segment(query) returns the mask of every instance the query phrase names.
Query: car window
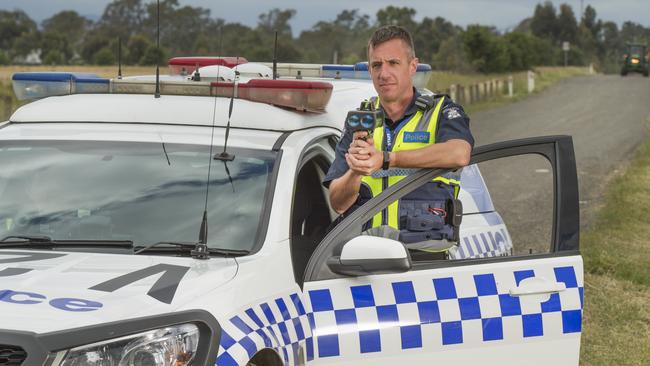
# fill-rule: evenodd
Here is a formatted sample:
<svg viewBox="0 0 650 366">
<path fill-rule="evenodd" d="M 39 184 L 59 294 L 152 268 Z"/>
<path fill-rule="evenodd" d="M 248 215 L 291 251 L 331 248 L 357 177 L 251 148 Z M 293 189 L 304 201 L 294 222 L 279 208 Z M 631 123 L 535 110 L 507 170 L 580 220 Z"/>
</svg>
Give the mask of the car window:
<svg viewBox="0 0 650 366">
<path fill-rule="evenodd" d="M 304 162 L 297 175 L 292 202 L 290 236 L 291 251 L 294 274 L 297 282 L 301 282 L 306 264 L 317 245 L 323 238 L 332 222 L 331 210 L 327 196 L 327 192 L 321 183 L 330 165 L 328 159 L 321 154 Z"/>
<path fill-rule="evenodd" d="M 4 141 L 0 146 L 0 236 L 21 235 L 46 235 L 54 239 L 132 240 L 136 245 L 145 245 L 162 241 L 197 242 L 206 196 L 206 181 L 208 172 L 209 150 L 207 146 L 133 142 L 73 141 Z M 276 152 L 229 148 L 235 159 L 226 163 L 216 160 L 212 161 L 210 180 L 208 210 L 209 233 L 208 246 L 217 248 L 251 250 L 259 239 L 259 231 L 267 189 L 274 169 Z"/>
<path fill-rule="evenodd" d="M 503 232 L 503 241 L 511 245 L 509 255 L 545 254 L 552 250 L 551 242 L 554 202 L 554 183 L 553 170 L 548 160 L 539 155 L 528 154 L 513 157 L 509 157 L 477 164 L 483 178 L 485 192 L 490 196 L 496 216 L 492 224 L 500 230 L 486 230 L 486 235 L 467 235 L 462 239 L 475 245 L 479 242 L 483 244 L 495 245 L 491 232 Z M 469 221 L 462 227 L 471 230 Z"/>
<path fill-rule="evenodd" d="M 452 172 L 422 184 L 416 189 L 382 210 L 369 221 L 356 229 L 361 235 L 380 236 L 400 241 L 408 248 L 413 261 L 458 260 L 547 253 L 551 251 L 551 235 L 553 212 L 553 171 L 548 160 L 539 155 L 528 154 L 487 161 L 466 167 L 460 171 Z M 453 186 L 445 183 L 445 179 L 451 179 L 460 175 L 460 189 L 457 198 Z M 392 214 L 397 214 L 397 218 L 390 220 Z"/>
</svg>

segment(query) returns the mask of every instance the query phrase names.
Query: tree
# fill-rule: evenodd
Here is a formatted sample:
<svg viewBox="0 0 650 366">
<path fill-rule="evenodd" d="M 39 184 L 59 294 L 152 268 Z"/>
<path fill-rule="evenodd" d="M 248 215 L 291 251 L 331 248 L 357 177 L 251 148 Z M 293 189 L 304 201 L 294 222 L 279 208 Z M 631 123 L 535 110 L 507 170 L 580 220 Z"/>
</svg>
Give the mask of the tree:
<svg viewBox="0 0 650 366">
<path fill-rule="evenodd" d="M 578 30 L 578 25 L 573 12 L 572 8 L 566 4 L 562 4 L 560 7 L 560 13 L 557 19 L 557 28 L 558 40 L 564 42 L 564 41 L 569 42 L 573 45 L 575 43 Z"/>
<path fill-rule="evenodd" d="M 411 32 L 415 32 L 417 23 L 413 19 L 416 13 L 416 10 L 412 8 L 404 7 L 387 6 L 387 7 L 378 11 L 376 15 L 377 17 L 377 22 L 379 26 L 388 25 L 399 25 L 405 28 Z"/>
<path fill-rule="evenodd" d="M 113 65 L 116 63 L 116 59 L 114 51 L 109 47 L 105 47 L 96 52 L 93 58 L 93 63 L 97 65 L 102 65 L 104 66 L 109 65 Z"/>
<path fill-rule="evenodd" d="M 196 50 L 196 46 L 202 34 L 206 33 L 211 22 L 209 10 L 204 8 L 187 6 L 180 7 L 178 0 L 164 0 L 160 2 L 160 42 L 175 55 L 194 54 Z M 158 21 L 157 14 L 157 3 L 149 3 L 146 7 L 146 16 L 143 22 L 143 26 L 150 39 L 155 40 L 157 36 Z"/>
<path fill-rule="evenodd" d="M 124 59 L 127 64 L 138 64 L 144 56 L 147 49 L 153 45 L 149 38 L 144 35 L 140 34 L 138 35 L 133 35 L 128 41 L 125 48 L 122 50 Z"/>
<path fill-rule="evenodd" d="M 266 13 L 260 14 L 258 18 L 258 30 L 267 35 L 274 35 L 276 30 L 278 33 L 278 37 L 288 38 L 292 38 L 292 31 L 289 22 L 296 14 L 296 10 L 290 9 L 281 10 L 278 8 L 274 8 Z"/>
<path fill-rule="evenodd" d="M 75 11 L 62 11 L 47 19 L 42 22 L 43 32 L 46 33 L 56 33 L 64 37 L 70 45 L 76 48 L 86 32 L 92 23 L 91 21 L 81 16 Z"/>
<path fill-rule="evenodd" d="M 22 59 L 34 51 L 40 49 L 39 45 L 41 44 L 41 33 L 37 31 L 31 31 L 22 34 L 13 41 L 13 45 L 11 50 L 10 59 Z"/>
<path fill-rule="evenodd" d="M 6 53 L 1 50 L 0 51 L 0 65 L 8 65 L 10 62 L 10 60 Z"/>
<path fill-rule="evenodd" d="M 43 34 L 40 42 L 43 56 L 44 54 L 47 59 L 47 55 L 52 54 L 50 60 L 59 64 L 67 64 L 74 54 L 66 37 L 56 32 L 47 32 Z"/>
<path fill-rule="evenodd" d="M 534 35 L 541 38 L 548 38 L 555 42 L 558 40 L 558 27 L 555 7 L 553 5 L 550 1 L 547 1 L 543 4 L 537 4 L 530 25 L 531 30 Z"/>
<path fill-rule="evenodd" d="M 99 27 L 102 28 L 106 35 L 114 38 L 121 37 L 127 40 L 131 34 L 137 34 L 142 32 L 142 27 L 145 14 L 145 10 L 141 0 L 114 0 L 107 5 L 99 22 Z"/>
<path fill-rule="evenodd" d="M 442 41 L 437 53 L 433 57 L 433 67 L 442 70 L 451 70 L 459 72 L 470 72 L 474 71 L 468 61 L 468 57 L 465 51 L 463 41 L 459 34 Z"/>
<path fill-rule="evenodd" d="M 585 9 L 583 17 L 581 22 L 591 33 L 594 38 L 598 37 L 599 31 L 600 33 L 601 22 L 597 21 L 597 17 L 596 10 L 592 7 L 589 4 Z"/>
<path fill-rule="evenodd" d="M 477 25 L 470 25 L 464 33 L 462 37 L 466 53 L 472 65 L 477 71 L 485 73 L 500 72 L 506 71 L 509 66 L 509 61 L 508 50 L 505 41 L 494 33 L 494 29 L 488 27 Z"/>
<path fill-rule="evenodd" d="M 64 54 L 58 50 L 54 49 L 53 49 L 46 53 L 44 58 L 43 59 L 43 64 L 48 65 L 60 65 L 66 63 L 66 60 Z"/>
<path fill-rule="evenodd" d="M 154 65 L 158 64 L 163 66 L 167 60 L 167 52 L 163 48 L 159 48 L 152 44 L 152 45 L 148 47 L 139 63 L 141 65 Z"/>
<path fill-rule="evenodd" d="M 425 17 L 420 24 L 418 24 L 414 33 L 413 34 L 415 48 L 417 57 L 424 62 L 431 62 L 434 56 L 438 51 L 443 41 L 455 36 L 460 33 L 460 29 L 455 26 L 450 22 L 441 17 L 437 17 L 433 19 Z"/>
<path fill-rule="evenodd" d="M 309 55 L 309 61 L 314 62 L 332 62 L 335 54 L 337 57 L 337 62 L 351 63 L 355 63 L 366 59 L 366 44 L 370 34 L 369 16 L 362 15 L 356 10 L 344 10 L 338 14 L 335 20 L 331 22 L 324 21 L 320 21 L 309 30 L 303 31 L 297 41 L 298 47 L 303 50 L 303 55 Z"/>
<path fill-rule="evenodd" d="M 2 10 L 0 10 L 0 49 L 5 50 L 9 50 L 13 48 L 15 40 L 25 34 L 33 33 L 37 32 L 37 27 L 35 22 L 29 18 L 27 14 L 20 10 L 13 11 L 13 12 Z"/>
</svg>

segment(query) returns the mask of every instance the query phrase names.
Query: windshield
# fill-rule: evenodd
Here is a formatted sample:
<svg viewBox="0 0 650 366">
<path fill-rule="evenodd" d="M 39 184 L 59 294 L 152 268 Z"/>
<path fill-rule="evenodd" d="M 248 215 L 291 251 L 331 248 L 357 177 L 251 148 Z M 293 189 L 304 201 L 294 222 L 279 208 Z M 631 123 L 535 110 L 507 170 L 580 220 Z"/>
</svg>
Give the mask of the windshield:
<svg viewBox="0 0 650 366">
<path fill-rule="evenodd" d="M 630 46 L 630 54 L 633 56 L 637 56 L 642 55 L 644 50 L 642 49 L 645 47 L 641 46 Z"/>
<path fill-rule="evenodd" d="M 131 240 L 136 245 L 145 245 L 158 242 L 197 242 L 205 202 L 209 147 L 197 145 L 127 142 L 75 141 L 2 141 L 0 147 L 0 237 L 44 235 L 56 240 Z M 276 152 L 229 148 L 229 152 L 237 157 L 225 165 L 223 161 L 212 160 L 208 210 L 209 233 L 208 244 L 211 248 L 251 250 L 259 238 L 258 228 L 262 220 L 265 197 L 275 163 Z M 213 151 L 219 153 L 217 146 Z"/>
</svg>

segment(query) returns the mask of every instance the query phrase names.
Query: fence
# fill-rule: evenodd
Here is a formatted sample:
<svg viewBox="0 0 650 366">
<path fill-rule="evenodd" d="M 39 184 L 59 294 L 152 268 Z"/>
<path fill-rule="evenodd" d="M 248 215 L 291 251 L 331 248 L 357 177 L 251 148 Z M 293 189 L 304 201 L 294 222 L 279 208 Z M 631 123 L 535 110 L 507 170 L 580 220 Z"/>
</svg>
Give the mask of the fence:
<svg viewBox="0 0 650 366">
<path fill-rule="evenodd" d="M 505 79 L 493 79 L 467 85 L 459 84 L 452 84 L 445 91 L 451 98 L 460 104 L 467 105 L 490 100 L 500 96 L 504 96 L 513 97 L 515 92 L 513 76 L 509 76 Z M 527 75 L 526 89 L 527 93 L 532 93 L 535 89 L 535 73 L 528 70 Z"/>
</svg>

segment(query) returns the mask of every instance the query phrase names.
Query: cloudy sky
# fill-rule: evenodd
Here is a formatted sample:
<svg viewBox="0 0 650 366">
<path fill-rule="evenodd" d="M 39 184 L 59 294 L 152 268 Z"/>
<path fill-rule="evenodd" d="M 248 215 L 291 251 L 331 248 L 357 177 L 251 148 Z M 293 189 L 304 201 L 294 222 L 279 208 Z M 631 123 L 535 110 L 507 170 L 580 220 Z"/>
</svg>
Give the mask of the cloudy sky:
<svg viewBox="0 0 650 366">
<path fill-rule="evenodd" d="M 291 23 L 295 36 L 301 31 L 309 28 L 320 20 L 332 20 L 343 9 L 357 9 L 374 17 L 377 10 L 389 5 L 413 7 L 417 10 L 416 18 L 441 16 L 458 25 L 464 26 L 475 23 L 495 26 L 503 31 L 517 25 L 521 20 L 532 15 L 535 5 L 542 0 L 412 0 L 405 1 L 393 0 L 325 0 L 276 0 L 272 1 L 256 0 L 235 0 L 231 1 L 211 0 L 179 0 L 181 5 L 199 6 L 210 9 L 213 17 L 223 18 L 230 22 L 238 22 L 251 26 L 255 26 L 259 14 L 275 7 L 283 9 L 290 8 L 297 10 L 297 14 Z M 75 10 L 79 13 L 92 19 L 99 18 L 109 0 L 0 0 L 0 9 L 22 9 L 39 22 L 62 10 Z M 614 21 L 620 25 L 627 19 L 650 27 L 650 0 L 583 0 L 584 8 L 589 4 L 595 8 L 600 19 Z M 562 3 L 571 4 L 577 17 L 581 4 L 581 0 L 552 0 L 557 8 Z M 148 3 L 154 0 L 143 0 Z"/>
</svg>

